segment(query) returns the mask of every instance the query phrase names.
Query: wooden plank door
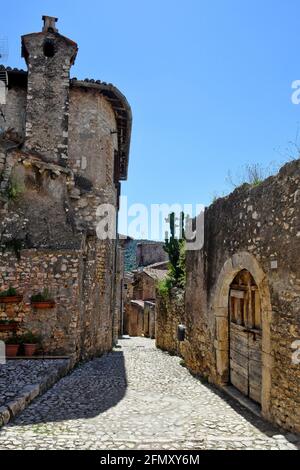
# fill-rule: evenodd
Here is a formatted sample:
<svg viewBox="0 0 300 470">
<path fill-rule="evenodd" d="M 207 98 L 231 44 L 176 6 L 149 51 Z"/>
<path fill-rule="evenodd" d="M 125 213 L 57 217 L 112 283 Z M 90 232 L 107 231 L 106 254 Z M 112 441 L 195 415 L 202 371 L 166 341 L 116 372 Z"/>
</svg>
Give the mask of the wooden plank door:
<svg viewBox="0 0 300 470">
<path fill-rule="evenodd" d="M 231 322 L 230 329 L 230 373 L 231 383 L 240 391 L 244 394 L 248 396 L 249 392 L 249 342 L 248 333 L 241 327 L 232 323 Z"/>
<path fill-rule="evenodd" d="M 251 331 L 249 334 L 249 397 L 255 401 L 261 404 L 262 378 L 262 341 L 261 332 L 257 332 Z"/>
<path fill-rule="evenodd" d="M 261 402 L 262 370 L 262 355 L 261 350 L 262 346 L 261 327 L 261 309 L 258 289 L 252 276 L 248 271 L 242 270 L 236 277 L 231 285 L 229 302 L 230 318 L 230 379 L 232 384 L 245 395 L 259 403 Z"/>
</svg>

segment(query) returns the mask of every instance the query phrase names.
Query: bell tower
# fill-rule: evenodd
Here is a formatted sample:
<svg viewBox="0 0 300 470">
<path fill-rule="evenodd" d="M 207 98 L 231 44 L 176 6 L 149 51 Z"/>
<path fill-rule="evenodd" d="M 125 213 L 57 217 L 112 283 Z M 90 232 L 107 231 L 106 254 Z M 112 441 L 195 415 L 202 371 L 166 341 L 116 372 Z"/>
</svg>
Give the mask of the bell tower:
<svg viewBox="0 0 300 470">
<path fill-rule="evenodd" d="M 43 31 L 22 36 L 22 55 L 25 59 L 28 69 L 27 105 L 26 112 L 26 133 L 25 146 L 27 150 L 37 153 L 47 161 L 66 166 L 68 155 L 68 132 L 69 110 L 69 89 L 70 69 L 76 58 L 78 47 L 76 43 L 60 34 L 56 26 L 58 18 L 43 15 Z"/>
</svg>

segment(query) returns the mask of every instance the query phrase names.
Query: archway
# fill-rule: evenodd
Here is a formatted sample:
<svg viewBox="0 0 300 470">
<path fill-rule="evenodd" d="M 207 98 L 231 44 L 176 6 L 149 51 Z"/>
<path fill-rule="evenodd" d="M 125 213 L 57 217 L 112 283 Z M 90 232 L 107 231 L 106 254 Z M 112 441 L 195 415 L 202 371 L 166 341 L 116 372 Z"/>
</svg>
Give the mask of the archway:
<svg viewBox="0 0 300 470">
<path fill-rule="evenodd" d="M 229 367 L 230 383 L 242 393 L 258 403 L 261 403 L 262 373 L 262 354 L 261 307 L 260 297 L 258 288 L 254 279 L 250 272 L 244 269 L 237 274 L 230 286 L 229 299 L 229 357 L 230 363 Z"/>
<path fill-rule="evenodd" d="M 236 254 L 225 263 L 220 273 L 213 298 L 212 307 L 216 322 L 216 338 L 215 336 L 217 382 L 221 385 L 229 384 L 231 379 L 230 360 L 230 293 L 232 289 L 233 282 L 240 272 L 248 272 L 256 288 L 260 304 L 260 308 L 261 318 L 260 322 L 261 336 L 261 384 L 260 399 L 263 415 L 269 419 L 270 394 L 271 390 L 271 369 L 272 365 L 270 331 L 271 314 L 272 312 L 270 294 L 266 275 L 262 269 L 254 256 L 246 252 L 242 252 Z"/>
</svg>

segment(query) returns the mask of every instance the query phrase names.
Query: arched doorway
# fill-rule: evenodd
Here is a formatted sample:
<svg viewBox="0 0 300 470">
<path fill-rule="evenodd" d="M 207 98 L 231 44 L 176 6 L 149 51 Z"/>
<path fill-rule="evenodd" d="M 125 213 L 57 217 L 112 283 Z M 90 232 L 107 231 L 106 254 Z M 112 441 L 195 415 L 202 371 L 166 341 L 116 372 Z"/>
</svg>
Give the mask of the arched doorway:
<svg viewBox="0 0 300 470">
<path fill-rule="evenodd" d="M 230 300 L 235 281 L 240 272 L 247 271 L 251 276 L 250 286 L 257 288 L 257 293 L 256 301 L 259 302 L 260 310 L 260 320 L 261 324 L 260 331 L 261 339 L 258 333 L 256 337 L 261 343 L 261 394 L 257 391 L 255 399 L 261 403 L 262 413 L 265 418 L 270 419 L 271 372 L 272 368 L 271 342 L 270 327 L 272 315 L 272 311 L 270 294 L 267 277 L 254 255 L 247 252 L 238 252 L 226 261 L 219 275 L 211 301 L 211 306 L 215 321 L 215 339 L 214 344 L 216 356 L 216 383 L 222 386 L 228 385 L 231 381 L 231 356 L 230 339 L 231 322 L 230 313 Z"/>
<path fill-rule="evenodd" d="M 241 392 L 256 402 L 261 403 L 262 380 L 262 342 L 261 309 L 260 296 L 257 284 L 250 272 L 244 269 L 237 274 L 230 286 L 229 299 L 229 337 L 230 359 L 230 382 Z"/>
</svg>

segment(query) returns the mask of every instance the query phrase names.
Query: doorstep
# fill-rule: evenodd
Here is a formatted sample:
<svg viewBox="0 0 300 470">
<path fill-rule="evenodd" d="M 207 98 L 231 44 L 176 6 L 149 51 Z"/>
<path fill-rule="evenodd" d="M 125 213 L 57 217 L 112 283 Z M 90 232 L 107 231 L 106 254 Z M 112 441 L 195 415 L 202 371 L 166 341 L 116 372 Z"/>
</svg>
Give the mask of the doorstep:
<svg viewBox="0 0 300 470">
<path fill-rule="evenodd" d="M 253 413 L 256 417 L 262 418 L 261 409 L 261 408 L 257 403 L 253 401 L 249 398 L 245 396 L 238 390 L 233 386 L 231 385 L 226 385 L 221 388 L 221 390 L 225 392 L 228 396 L 232 398 L 249 411 Z"/>
<path fill-rule="evenodd" d="M 34 399 L 42 394 L 55 385 L 55 383 L 68 374 L 74 368 L 74 360 L 65 357 L 59 359 L 63 359 L 61 364 L 58 363 L 57 367 L 50 369 L 46 374 L 41 376 L 38 380 L 33 381 L 33 383 L 29 383 L 25 386 L 16 392 L 16 394 L 13 398 L 3 402 L 0 406 L 0 428 L 14 418 L 26 408 Z M 28 358 L 19 357 L 14 358 L 17 366 L 18 361 L 26 359 L 27 360 L 38 359 L 38 357 Z M 40 358 L 41 362 L 46 359 L 47 359 L 45 355 Z M 58 357 L 50 357 L 48 360 L 58 359 Z M 5 368 L 5 364 L 0 366 Z"/>
</svg>

